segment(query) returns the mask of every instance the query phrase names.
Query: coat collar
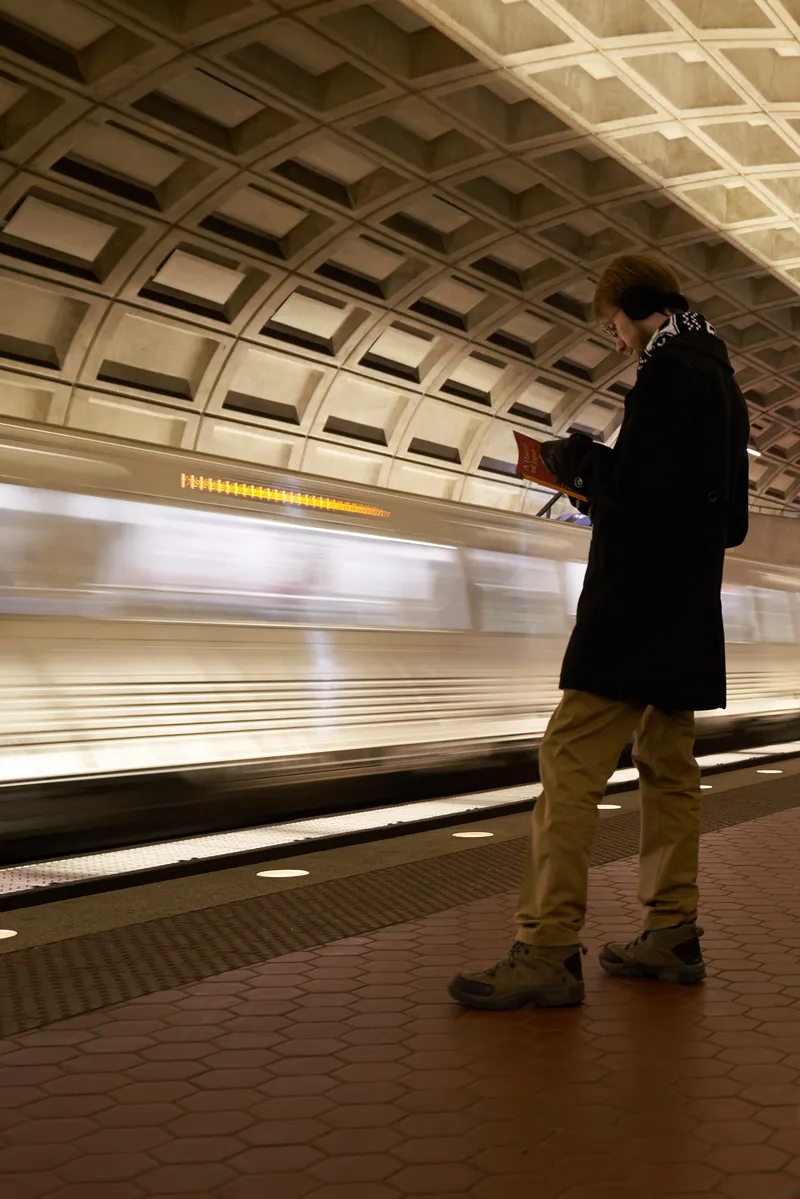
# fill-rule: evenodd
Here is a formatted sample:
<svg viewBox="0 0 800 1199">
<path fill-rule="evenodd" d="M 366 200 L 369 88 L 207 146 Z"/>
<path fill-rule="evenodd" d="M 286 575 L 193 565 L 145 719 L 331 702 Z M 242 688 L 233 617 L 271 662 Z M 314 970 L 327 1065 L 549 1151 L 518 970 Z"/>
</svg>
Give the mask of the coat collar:
<svg viewBox="0 0 800 1199">
<path fill-rule="evenodd" d="M 691 311 L 676 313 L 669 317 L 652 335 L 639 359 L 637 366 L 637 371 L 641 369 L 649 360 L 654 352 L 675 337 L 691 333 L 705 333 L 716 337 L 714 328 L 698 313 Z"/>
</svg>

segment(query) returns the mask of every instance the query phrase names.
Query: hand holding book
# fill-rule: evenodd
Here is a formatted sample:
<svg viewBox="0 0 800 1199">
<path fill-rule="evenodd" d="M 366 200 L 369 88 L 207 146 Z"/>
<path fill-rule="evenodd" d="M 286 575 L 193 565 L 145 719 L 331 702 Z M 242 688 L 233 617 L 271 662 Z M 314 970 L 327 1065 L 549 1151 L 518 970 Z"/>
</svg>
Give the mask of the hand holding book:
<svg viewBox="0 0 800 1199">
<path fill-rule="evenodd" d="M 562 484 L 544 460 L 542 453 L 542 443 L 531 437 L 515 430 L 514 434 L 518 448 L 517 476 L 547 488 L 555 490 L 580 500 L 585 500 L 585 496 Z"/>
</svg>

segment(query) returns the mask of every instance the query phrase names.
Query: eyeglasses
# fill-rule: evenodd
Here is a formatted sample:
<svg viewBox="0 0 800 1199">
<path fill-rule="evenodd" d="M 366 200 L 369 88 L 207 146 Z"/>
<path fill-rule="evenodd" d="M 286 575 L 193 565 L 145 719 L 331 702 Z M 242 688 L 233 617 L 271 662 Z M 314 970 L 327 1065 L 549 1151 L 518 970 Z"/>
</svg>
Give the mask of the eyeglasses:
<svg viewBox="0 0 800 1199">
<path fill-rule="evenodd" d="M 620 309 L 618 307 L 615 311 L 610 321 L 602 325 L 601 327 L 604 333 L 605 333 L 615 341 L 618 339 L 619 335 L 615 323 L 615 318 Z"/>
</svg>

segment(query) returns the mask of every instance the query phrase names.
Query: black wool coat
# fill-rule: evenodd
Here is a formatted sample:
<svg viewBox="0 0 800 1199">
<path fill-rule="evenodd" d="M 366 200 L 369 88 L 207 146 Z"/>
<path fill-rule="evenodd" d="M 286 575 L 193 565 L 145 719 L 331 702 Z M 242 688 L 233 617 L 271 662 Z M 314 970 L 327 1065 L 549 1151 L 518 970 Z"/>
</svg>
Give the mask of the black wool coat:
<svg viewBox="0 0 800 1199">
<path fill-rule="evenodd" d="M 725 645 L 720 596 L 725 549 L 743 543 L 748 527 L 748 414 L 723 342 L 709 331 L 682 333 L 663 342 L 640 368 L 636 384 L 626 397 L 624 420 L 613 449 L 575 436 L 567 442 L 559 474 L 562 481 L 587 497 L 593 528 L 588 564 L 574 629 L 562 664 L 561 689 L 579 689 L 612 699 L 657 707 L 663 711 L 717 709 L 726 705 Z"/>
</svg>

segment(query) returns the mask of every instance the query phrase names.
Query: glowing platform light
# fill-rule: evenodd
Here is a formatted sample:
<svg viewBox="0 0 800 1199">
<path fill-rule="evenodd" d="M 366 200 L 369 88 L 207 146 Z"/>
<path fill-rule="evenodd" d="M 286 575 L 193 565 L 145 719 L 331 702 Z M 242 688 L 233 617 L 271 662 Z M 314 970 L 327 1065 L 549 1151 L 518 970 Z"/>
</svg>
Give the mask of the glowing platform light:
<svg viewBox="0 0 800 1199">
<path fill-rule="evenodd" d="M 5 929 L 0 929 L 0 939 L 7 939 L 12 938 L 18 935 L 17 930 Z"/>
<path fill-rule="evenodd" d="M 257 872 L 257 877 L 266 878 L 291 878 L 305 876 L 309 874 L 309 870 L 299 869 L 276 869 Z"/>
<path fill-rule="evenodd" d="M 499 808 L 526 806 L 542 793 L 541 783 L 537 783 L 433 800 L 412 801 L 387 808 L 361 810 L 197 836 L 113 850 L 104 850 L 74 857 L 0 868 L 0 897 L 99 879 L 124 876 L 151 870 L 257 851 L 265 856 L 291 845 L 364 832 L 423 825 L 429 821 L 476 815 L 485 820 Z M 752 768 L 760 758 L 744 752 L 699 757 L 699 765 L 705 769 L 736 763 L 743 768 Z M 761 746 L 751 754 L 787 758 L 800 756 L 800 741 Z M 617 770 L 609 781 L 616 784 L 637 781 L 635 769 Z M 263 877 L 299 877 L 295 875 L 264 873 Z M 701 790 L 713 790 L 711 783 L 701 784 Z M 10 929 L 1 934 L 6 937 L 17 935 Z M 602 805 L 614 811 L 622 805 Z"/>
<path fill-rule="evenodd" d="M 379 507 L 305 493 L 297 492 L 255 484 L 209 477 L 181 472 L 180 485 L 182 489 L 197 490 L 216 494 L 256 500 L 266 502 L 299 506 L 324 511 L 341 512 L 383 518 L 388 518 L 392 513 Z"/>
<path fill-rule="evenodd" d="M 456 832 L 452 834 L 454 838 L 471 839 L 489 838 L 495 835 L 491 832 L 474 830 L 476 831 L 470 831 Z"/>
</svg>

